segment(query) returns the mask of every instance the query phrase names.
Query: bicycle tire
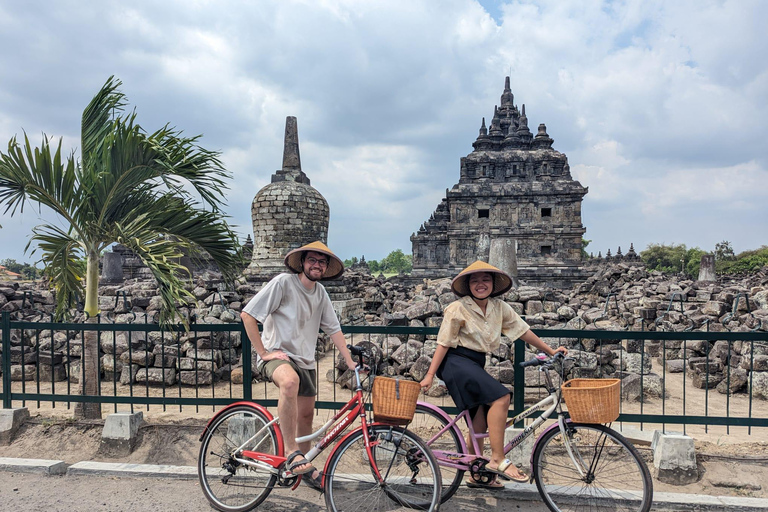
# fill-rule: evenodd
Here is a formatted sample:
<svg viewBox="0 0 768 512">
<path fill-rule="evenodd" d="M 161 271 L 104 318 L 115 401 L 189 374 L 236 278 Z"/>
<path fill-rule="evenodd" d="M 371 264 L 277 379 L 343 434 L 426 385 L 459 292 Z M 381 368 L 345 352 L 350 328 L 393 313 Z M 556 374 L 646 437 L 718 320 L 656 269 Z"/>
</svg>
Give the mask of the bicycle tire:
<svg viewBox="0 0 768 512">
<path fill-rule="evenodd" d="M 439 508 L 441 493 L 441 483 L 438 463 L 424 442 L 413 433 L 401 427 L 385 425 L 371 425 L 366 433 L 361 429 L 351 434 L 335 449 L 328 462 L 325 478 L 325 499 L 328 510 L 332 512 L 380 512 L 393 510 L 393 505 L 432 512 Z M 369 435 L 374 445 L 371 450 L 378 469 L 384 480 L 381 484 L 374 475 L 373 467 L 365 449 L 365 435 Z"/>
<path fill-rule="evenodd" d="M 215 420 L 203 437 L 198 460 L 198 475 L 202 490 L 211 505 L 216 509 L 223 512 L 243 512 L 251 510 L 264 501 L 271 491 L 277 479 L 276 475 L 239 464 L 231 458 L 231 452 L 270 421 L 260 410 L 247 405 L 240 405 L 227 411 Z M 278 439 L 274 428 L 270 427 L 262 438 L 254 440 L 248 449 L 277 456 Z"/>
<path fill-rule="evenodd" d="M 536 444 L 533 456 L 533 472 L 538 490 L 548 508 L 554 512 L 565 512 L 603 507 L 618 511 L 648 512 L 652 506 L 653 488 L 651 476 L 646 464 L 635 447 L 620 434 L 609 427 L 597 424 L 580 424 L 568 422 L 566 426 L 567 436 L 575 458 L 581 461 L 581 467 L 585 469 L 583 478 L 567 453 L 562 433 L 558 427 L 546 432 Z"/>
<path fill-rule="evenodd" d="M 432 437 L 449 424 L 445 417 L 431 409 L 417 403 L 413 419 L 406 427 L 426 442 L 431 450 L 441 450 L 446 452 L 463 453 L 460 433 L 455 426 L 445 432 L 439 437 L 429 442 Z M 436 456 L 442 476 L 442 486 L 441 503 L 444 503 L 454 495 L 461 485 L 465 471 L 443 465 L 441 460 Z"/>
</svg>

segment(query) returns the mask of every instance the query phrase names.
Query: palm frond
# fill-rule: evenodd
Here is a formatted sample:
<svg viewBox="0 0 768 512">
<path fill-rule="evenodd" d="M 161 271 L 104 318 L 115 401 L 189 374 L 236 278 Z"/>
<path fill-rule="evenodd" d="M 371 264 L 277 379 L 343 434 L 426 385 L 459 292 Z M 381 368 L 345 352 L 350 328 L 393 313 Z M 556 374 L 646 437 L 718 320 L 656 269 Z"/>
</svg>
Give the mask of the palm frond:
<svg viewBox="0 0 768 512">
<path fill-rule="evenodd" d="M 7 153 L 0 153 L 0 206 L 5 205 L 5 213 L 10 211 L 12 216 L 18 208 L 21 212 L 28 200 L 44 205 L 71 223 L 72 215 L 80 196 L 79 185 L 74 157 L 71 155 L 64 160 L 61 153 L 61 138 L 53 152 L 47 136 L 43 136 L 42 144 L 37 148 L 33 148 L 25 132 L 23 146 L 18 143 L 15 137 L 9 141 Z"/>
<path fill-rule="evenodd" d="M 104 138 L 112 129 L 111 117 L 116 113 L 121 112 L 126 104 L 125 95 L 117 89 L 123 84 L 120 80 L 111 75 L 100 90 L 94 97 L 83 112 L 81 128 L 81 149 L 84 167 L 89 167 L 86 163 L 95 149 L 100 146 Z"/>
<path fill-rule="evenodd" d="M 183 254 L 179 249 L 179 245 L 176 241 L 165 238 L 158 237 L 147 216 L 142 216 L 128 225 L 116 225 L 116 230 L 125 234 L 117 236 L 117 242 L 126 246 L 134 252 L 150 270 L 157 281 L 163 306 L 160 313 L 160 324 L 168 325 L 178 318 L 176 306 L 194 303 L 195 298 L 189 291 L 184 288 L 184 282 L 178 277 L 188 271 L 180 262 Z"/>
<path fill-rule="evenodd" d="M 192 251 L 202 252 L 215 262 L 227 282 L 232 283 L 242 267 L 243 259 L 239 242 L 235 233 L 226 222 L 226 217 L 219 212 L 202 210 L 198 205 L 189 203 L 170 193 L 151 198 L 145 196 L 142 203 L 146 207 L 142 210 L 149 218 L 154 230 L 166 236 L 173 237 Z"/>
<path fill-rule="evenodd" d="M 181 185 L 185 181 L 189 183 L 199 195 L 205 203 L 215 210 L 225 203 L 225 193 L 228 188 L 226 184 L 227 180 L 231 179 L 231 174 L 223 166 L 219 158 L 220 153 L 202 148 L 198 143 L 200 136 L 184 137 L 181 132 L 166 126 L 147 137 L 147 142 L 158 155 L 156 163 L 162 168 L 162 177 L 170 188 Z"/>
<path fill-rule="evenodd" d="M 69 309 L 77 298 L 85 296 L 84 284 L 85 267 L 82 262 L 83 248 L 79 240 L 55 226 L 49 225 L 42 225 L 35 228 L 30 243 L 34 241 L 38 243 L 39 248 L 42 252 L 42 260 L 45 266 L 45 271 L 56 292 L 56 318 L 61 319 L 68 315 Z"/>
</svg>

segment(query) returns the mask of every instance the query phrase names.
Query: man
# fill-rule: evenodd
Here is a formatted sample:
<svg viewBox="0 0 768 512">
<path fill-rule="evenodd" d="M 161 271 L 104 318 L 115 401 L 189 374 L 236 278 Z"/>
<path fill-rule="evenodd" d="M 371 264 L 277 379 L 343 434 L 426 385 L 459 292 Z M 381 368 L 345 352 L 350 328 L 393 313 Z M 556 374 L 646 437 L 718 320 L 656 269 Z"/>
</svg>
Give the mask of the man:
<svg viewBox="0 0 768 512">
<path fill-rule="evenodd" d="M 328 334 L 350 368 L 355 367 L 328 294 L 318 281 L 334 279 L 343 274 L 343 263 L 321 242 L 317 241 L 289 252 L 284 259 L 285 264 L 292 272 L 280 274 L 271 280 L 247 304 L 241 314 L 245 329 L 258 358 L 257 366 L 262 375 L 276 384 L 279 388 L 278 411 L 280 426 L 285 438 L 288 469 L 294 474 L 305 475 L 304 480 L 313 487 L 320 488 L 320 474 L 303 455 L 310 447 L 308 442 L 299 446 L 295 439 L 312 433 L 312 424 L 316 391 L 316 371 L 315 350 L 319 328 Z M 263 336 L 259 333 L 258 322 L 264 325 Z"/>
</svg>

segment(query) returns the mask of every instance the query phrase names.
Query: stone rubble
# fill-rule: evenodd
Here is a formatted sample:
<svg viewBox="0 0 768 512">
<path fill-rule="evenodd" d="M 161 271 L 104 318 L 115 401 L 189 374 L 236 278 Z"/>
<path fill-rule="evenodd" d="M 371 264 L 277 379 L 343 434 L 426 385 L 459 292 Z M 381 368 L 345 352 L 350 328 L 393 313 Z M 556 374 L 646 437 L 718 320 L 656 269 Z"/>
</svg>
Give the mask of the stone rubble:
<svg viewBox="0 0 768 512">
<path fill-rule="evenodd" d="M 573 329 L 594 330 L 747 332 L 753 330 L 768 331 L 768 267 L 744 277 L 720 277 L 717 282 L 703 282 L 646 270 L 640 262 L 603 262 L 593 268 L 594 274 L 570 291 L 526 286 L 511 289 L 503 298 L 535 329 Z M 226 291 L 219 273 L 206 271 L 186 286 L 197 300 L 193 307 L 179 307 L 179 316 L 190 319 L 195 327 L 188 332 L 174 333 L 123 331 L 102 335 L 100 346 L 102 379 L 145 385 L 207 385 L 223 380 L 242 382 L 242 340 L 239 332 L 213 332 L 201 330 L 201 325 L 239 323 L 239 311 L 257 290 L 253 284 L 241 279 L 235 291 Z M 546 340 L 566 345 L 580 364 L 569 373 L 571 377 L 615 376 L 622 379 L 624 399 L 641 401 L 645 397 L 663 397 L 662 366 L 671 373 L 686 371 L 694 386 L 724 393 L 750 392 L 754 398 L 768 399 L 768 342 L 738 342 L 690 340 L 650 341 L 572 338 Z M 450 290 L 450 279 L 425 279 L 414 285 L 409 276 L 374 277 L 363 264 L 348 269 L 340 280 L 328 283 L 327 287 L 343 325 L 368 325 L 440 327 L 443 309 L 456 298 Z M 79 332 L 12 331 L 10 355 L 12 380 L 79 381 L 83 338 Z M 435 334 L 365 334 L 365 341 L 378 356 L 380 374 L 418 380 L 424 378 L 436 346 Z M 100 286 L 101 323 L 153 323 L 161 305 L 155 282 L 145 279 L 130 279 L 121 283 Z M 55 305 L 55 294 L 39 285 L 8 281 L 0 282 L 0 311 L 10 312 L 13 320 L 50 321 Z M 512 341 L 503 337 L 501 347 L 487 358 L 487 370 L 505 384 L 512 385 L 514 373 Z M 351 373 L 340 360 L 326 378 L 344 386 L 351 387 Z M 327 335 L 318 337 L 317 353 L 320 358 L 333 349 Z M 527 386 L 540 386 L 538 371 L 528 369 L 525 378 Z M 445 395 L 445 388 L 438 381 L 428 394 L 435 396 Z M 75 311 L 72 322 L 83 322 L 84 314 Z M 254 368 L 254 380 L 262 378 Z"/>
</svg>

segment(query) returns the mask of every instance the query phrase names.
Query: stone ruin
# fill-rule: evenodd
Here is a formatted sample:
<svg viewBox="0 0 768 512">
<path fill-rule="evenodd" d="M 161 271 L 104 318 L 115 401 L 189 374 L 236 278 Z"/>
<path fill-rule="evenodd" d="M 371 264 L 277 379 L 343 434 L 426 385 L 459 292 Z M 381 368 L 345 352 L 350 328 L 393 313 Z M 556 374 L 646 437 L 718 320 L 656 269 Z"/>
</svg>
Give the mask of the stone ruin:
<svg viewBox="0 0 768 512">
<path fill-rule="evenodd" d="M 547 133 L 545 124 L 540 124 L 536 136 L 530 132 L 524 105 L 517 109 L 507 76 L 500 106 L 496 106 L 489 130 L 484 118 L 472 153 L 461 159 L 459 182 L 451 188 L 428 220 L 411 236 L 413 260 L 413 276 L 435 278 L 451 276 L 476 260 L 483 260 L 500 267 L 529 284 L 566 288 L 588 277 L 581 267 L 582 237 L 586 230 L 581 221 L 581 203 L 588 189 L 572 178 L 566 156 L 552 148 L 553 140 Z"/>
<path fill-rule="evenodd" d="M 327 202 L 323 196 L 310 185 L 310 180 L 303 171 L 301 166 L 298 136 L 297 119 L 290 115 L 286 120 L 282 169 L 275 172 L 271 178 L 271 183 L 262 188 L 254 197 L 251 210 L 254 235 L 251 262 L 243 273 L 250 281 L 262 283 L 286 270 L 282 259 L 289 251 L 317 240 L 327 244 L 330 210 Z"/>
<path fill-rule="evenodd" d="M 720 276 L 716 282 L 702 282 L 646 270 L 641 264 L 604 263 L 584 282 L 569 290 L 543 287 L 519 286 L 502 297 L 536 329 L 584 329 L 586 337 L 591 330 L 737 331 L 768 330 L 768 267 L 747 277 L 732 278 Z M 579 376 L 621 376 L 627 399 L 644 399 L 638 394 L 641 381 L 645 397 L 659 397 L 663 391 L 660 366 L 665 363 L 667 372 L 679 372 L 687 364 L 687 375 L 694 386 L 729 394 L 751 392 L 754 398 L 768 400 L 768 342 L 735 342 L 691 340 L 649 341 L 619 340 L 601 345 L 594 340 L 573 338 L 562 340 L 582 362 Z M 239 333 L 190 332 L 170 342 L 159 333 L 121 332 L 103 338 L 100 349 L 104 380 L 111 381 L 113 374 L 122 384 L 208 385 L 220 381 L 242 382 L 242 342 Z M 374 277 L 363 265 L 346 270 L 338 284 L 347 299 L 333 302 L 343 325 L 440 326 L 443 309 L 456 298 L 450 291 L 450 279 L 425 280 L 415 287 L 407 279 Z M 77 332 L 14 332 L 11 341 L 12 380 L 78 381 L 82 341 Z M 220 273 L 206 271 L 187 285 L 197 301 L 181 313 L 200 325 L 238 323 L 240 310 L 254 291 L 244 279 L 235 291 L 225 291 Z M 355 343 L 369 343 L 381 356 L 381 373 L 420 381 L 436 346 L 435 335 L 371 335 L 356 335 Z M 100 305 L 103 323 L 151 322 L 162 303 L 154 281 L 131 279 L 120 284 L 100 286 Z M 55 306 L 54 294 L 40 284 L 5 281 L 0 282 L 0 311 L 9 311 L 14 319 L 29 321 L 49 321 Z M 512 360 L 512 340 L 504 339 L 500 349 L 487 359 L 487 370 L 509 385 L 515 371 Z M 348 386 L 350 374 L 340 361 L 326 378 Z M 318 358 L 323 358 L 333 346 L 327 337 L 320 335 L 317 346 Z M 526 374 L 526 384 L 534 393 L 540 382 Z M 439 397 L 446 390 L 437 385 L 429 394 Z M 84 321 L 83 313 L 74 312 L 73 322 Z M 22 352 L 26 366 L 21 368 Z"/>
</svg>

